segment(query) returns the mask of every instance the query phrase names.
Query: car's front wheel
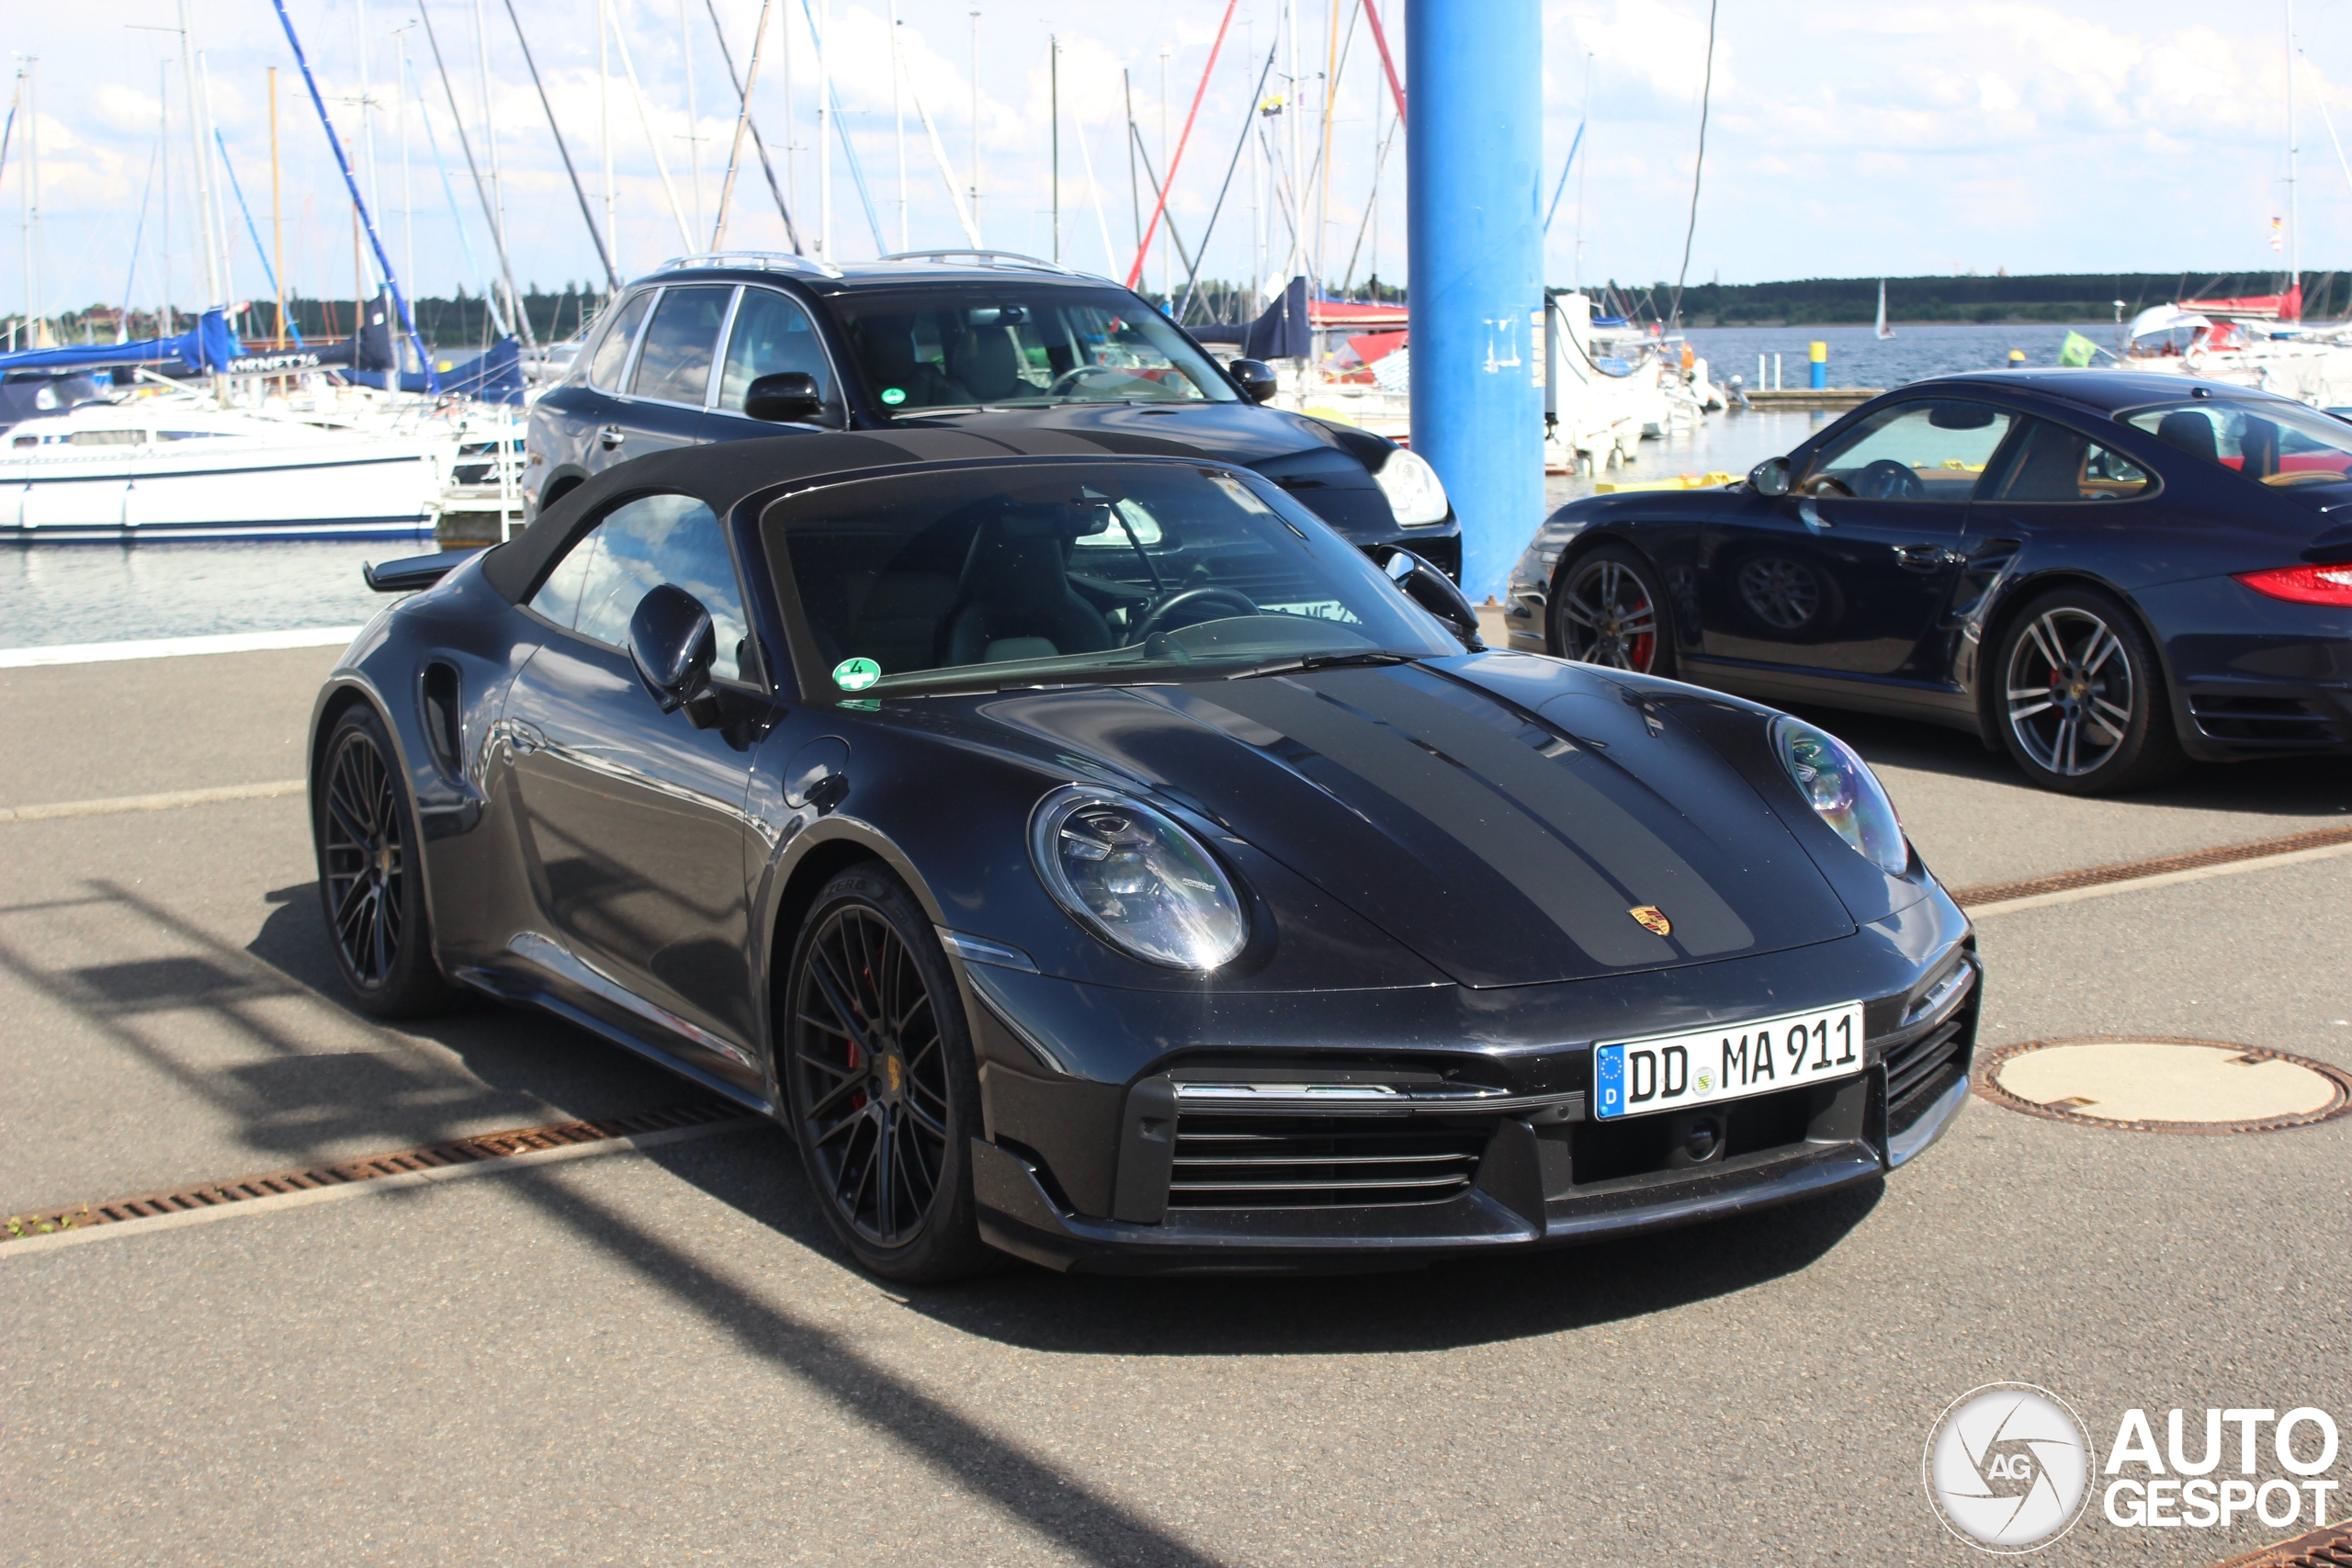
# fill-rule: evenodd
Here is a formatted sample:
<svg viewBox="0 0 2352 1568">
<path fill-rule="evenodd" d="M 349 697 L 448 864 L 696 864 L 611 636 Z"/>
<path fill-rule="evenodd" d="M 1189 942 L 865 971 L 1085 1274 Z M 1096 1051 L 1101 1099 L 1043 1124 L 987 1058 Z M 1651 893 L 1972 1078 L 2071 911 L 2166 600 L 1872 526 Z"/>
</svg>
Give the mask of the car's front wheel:
<svg viewBox="0 0 2352 1568">
<path fill-rule="evenodd" d="M 1994 666 L 2003 682 L 1997 703 L 2001 741 L 2028 777 L 2044 788 L 2087 795 L 2144 787 L 2178 772 L 2185 760 L 2175 733 L 2154 647 L 2128 610 L 2115 598 L 2096 589 L 2071 587 L 2046 592 L 2025 606 L 2004 632 Z"/>
<path fill-rule="evenodd" d="M 454 996 L 432 955 L 425 893 L 417 860 L 419 847 L 408 792 L 382 720 L 373 709 L 361 704 L 345 710 L 331 730 L 312 796 L 314 839 L 322 905 L 340 973 L 357 1007 L 375 1017 L 392 1019 L 418 1016 L 445 1008 Z"/>
<path fill-rule="evenodd" d="M 997 1256 L 978 1237 L 968 1143 L 981 1125 L 973 1051 L 944 953 L 924 915 L 903 884 L 877 863 L 845 870 L 820 890 L 795 945 L 784 993 L 790 1010 L 778 1027 L 779 1066 L 799 1147 L 831 1227 L 865 1269 L 898 1282 L 933 1283 L 967 1276 L 987 1268 Z"/>
<path fill-rule="evenodd" d="M 1629 547 L 1606 543 L 1574 559 L 1556 580 L 1551 607 L 1551 649 L 1561 657 L 1640 673 L 1672 675 L 1674 663 L 1663 594 L 1654 569 Z"/>
</svg>

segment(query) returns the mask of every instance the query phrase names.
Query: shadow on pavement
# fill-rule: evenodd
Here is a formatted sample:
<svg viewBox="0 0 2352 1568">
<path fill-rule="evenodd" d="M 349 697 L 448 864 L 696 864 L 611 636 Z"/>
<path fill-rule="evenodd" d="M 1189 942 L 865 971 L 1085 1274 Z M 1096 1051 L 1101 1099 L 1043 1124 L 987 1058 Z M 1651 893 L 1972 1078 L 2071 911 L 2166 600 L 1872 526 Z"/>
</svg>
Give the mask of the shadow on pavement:
<svg viewBox="0 0 2352 1568">
<path fill-rule="evenodd" d="M 2113 797 L 2119 800 L 2194 809 L 2322 818 L 2352 816 L 2352 761 L 2340 758 L 2278 758 L 2236 764 L 2195 763 L 2165 785 Z M 2010 787 L 2035 795 L 2041 795 L 2006 752 L 1989 751 L 1972 735 L 1933 724 L 1892 717 L 1805 706 L 1790 710 L 1848 741 L 1871 763 Z"/>
</svg>

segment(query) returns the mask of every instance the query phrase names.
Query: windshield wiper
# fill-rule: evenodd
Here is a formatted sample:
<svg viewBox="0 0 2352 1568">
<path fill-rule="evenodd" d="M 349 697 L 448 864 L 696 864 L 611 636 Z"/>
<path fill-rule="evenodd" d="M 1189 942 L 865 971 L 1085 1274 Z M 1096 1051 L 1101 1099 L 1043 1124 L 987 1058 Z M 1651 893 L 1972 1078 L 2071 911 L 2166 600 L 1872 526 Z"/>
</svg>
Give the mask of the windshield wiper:
<svg viewBox="0 0 2352 1568">
<path fill-rule="evenodd" d="M 1369 650 L 1358 652 L 1320 653 L 1263 662 L 1233 672 L 1226 679 L 1240 679 L 1333 668 L 1385 666 L 1414 662 L 1411 656 L 1384 651 Z"/>
</svg>

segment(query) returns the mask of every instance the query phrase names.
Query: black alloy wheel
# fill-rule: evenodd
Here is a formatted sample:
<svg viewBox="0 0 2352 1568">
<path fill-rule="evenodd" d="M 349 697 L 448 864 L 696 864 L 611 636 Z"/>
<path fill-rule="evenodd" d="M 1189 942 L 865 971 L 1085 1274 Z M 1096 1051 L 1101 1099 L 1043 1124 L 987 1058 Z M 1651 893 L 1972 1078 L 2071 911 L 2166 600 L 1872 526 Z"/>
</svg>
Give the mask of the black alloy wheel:
<svg viewBox="0 0 2352 1568">
<path fill-rule="evenodd" d="M 1571 660 L 1642 673 L 1671 675 L 1674 662 L 1664 601 L 1651 567 L 1627 547 L 1609 543 L 1576 558 L 1556 581 L 1552 607 L 1552 648 L 1556 654 Z"/>
<path fill-rule="evenodd" d="M 2030 779 L 2043 787 L 2085 795 L 2145 786 L 2177 772 L 2186 761 L 2177 740 L 2154 650 L 2132 614 L 2114 598 L 2093 588 L 2063 588 L 2039 597 L 2020 609 L 2004 633 L 1995 667 L 2004 680 L 1997 705 L 2003 744 Z"/>
<path fill-rule="evenodd" d="M 329 738 L 323 765 L 312 786 L 312 817 L 322 908 L 343 979 L 361 1010 L 384 1019 L 417 1016 L 444 1008 L 453 997 L 432 955 L 424 886 L 415 862 L 417 839 L 404 781 L 380 717 L 368 706 L 356 705 L 341 715 Z"/>
<path fill-rule="evenodd" d="M 841 873 L 820 893 L 797 942 L 784 992 L 790 1010 L 779 1027 L 781 1068 L 797 1141 L 829 1222 L 842 1241 L 868 1270 L 901 1283 L 940 1282 L 978 1272 L 995 1258 L 978 1235 L 972 1197 L 968 1142 L 979 1125 L 978 1077 L 953 978 L 929 922 L 902 884 L 876 863 Z"/>
</svg>

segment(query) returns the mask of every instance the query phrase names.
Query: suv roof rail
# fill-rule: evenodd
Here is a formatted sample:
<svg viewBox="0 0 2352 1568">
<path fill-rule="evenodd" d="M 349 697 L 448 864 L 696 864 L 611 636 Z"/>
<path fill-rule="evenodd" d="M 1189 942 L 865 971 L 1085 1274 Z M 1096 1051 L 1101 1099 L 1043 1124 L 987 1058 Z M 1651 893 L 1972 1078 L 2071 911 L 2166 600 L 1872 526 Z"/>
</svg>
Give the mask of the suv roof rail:
<svg viewBox="0 0 2352 1568">
<path fill-rule="evenodd" d="M 663 273 L 684 270 L 733 268 L 797 273 L 814 276 L 841 277 L 841 270 L 824 262 L 788 253 L 741 251 L 705 253 L 671 258 L 655 270 Z"/>
<path fill-rule="evenodd" d="M 876 259 L 884 262 L 920 261 L 941 261 L 967 258 L 983 266 L 1011 266 L 1048 271 L 1068 276 L 1080 276 L 1074 270 L 1055 262 L 1021 254 L 974 248 L 952 248 L 911 251 L 885 254 Z"/>
</svg>

